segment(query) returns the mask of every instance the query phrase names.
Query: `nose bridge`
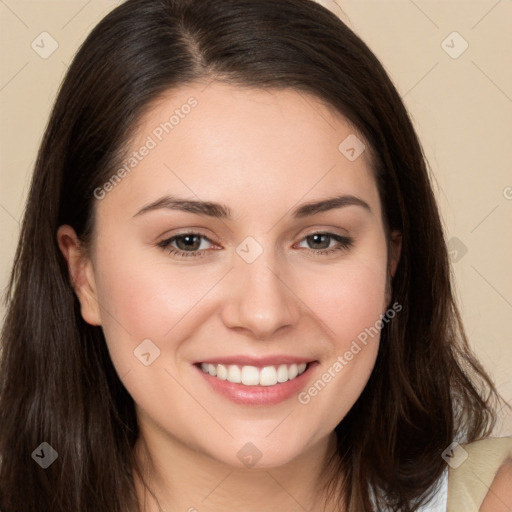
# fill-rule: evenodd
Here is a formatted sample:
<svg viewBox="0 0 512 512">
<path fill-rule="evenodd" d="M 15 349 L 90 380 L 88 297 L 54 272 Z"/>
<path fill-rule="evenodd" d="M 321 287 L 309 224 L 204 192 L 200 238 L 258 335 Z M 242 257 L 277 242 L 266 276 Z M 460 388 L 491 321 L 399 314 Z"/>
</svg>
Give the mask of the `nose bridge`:
<svg viewBox="0 0 512 512">
<path fill-rule="evenodd" d="M 281 327 L 292 325 L 297 321 L 300 315 L 298 300 L 294 295 L 286 282 L 287 272 L 282 272 L 283 267 L 286 263 L 278 258 L 275 251 L 270 247 L 265 247 L 249 237 L 238 246 L 231 277 L 229 297 L 224 309 L 224 322 L 230 327 L 244 328 L 250 330 L 255 337 L 262 338 L 270 336 Z"/>
</svg>

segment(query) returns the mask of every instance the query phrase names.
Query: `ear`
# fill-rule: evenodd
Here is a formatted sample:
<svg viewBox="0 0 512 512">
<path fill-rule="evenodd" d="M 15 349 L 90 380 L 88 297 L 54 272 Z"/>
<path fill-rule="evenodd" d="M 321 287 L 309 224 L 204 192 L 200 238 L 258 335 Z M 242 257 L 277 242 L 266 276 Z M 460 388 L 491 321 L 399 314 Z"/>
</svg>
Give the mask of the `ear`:
<svg viewBox="0 0 512 512">
<path fill-rule="evenodd" d="M 390 272 L 392 277 L 395 275 L 398 264 L 400 260 L 402 248 L 402 234 L 399 230 L 394 230 L 391 234 L 389 257 Z"/>
<path fill-rule="evenodd" d="M 80 242 L 73 228 L 67 224 L 59 227 L 57 234 L 57 239 L 59 247 L 63 255 L 67 262 L 71 283 L 81 305 L 81 313 L 84 320 L 91 325 L 101 325 L 101 319 L 92 262 L 81 246 Z"/>
<path fill-rule="evenodd" d="M 402 234 L 399 230 L 395 230 L 391 233 L 391 237 L 388 243 L 389 247 L 388 254 L 388 274 L 386 286 L 386 302 L 388 308 L 392 298 L 392 284 L 391 282 L 396 272 L 397 267 L 400 260 L 402 248 Z"/>
</svg>

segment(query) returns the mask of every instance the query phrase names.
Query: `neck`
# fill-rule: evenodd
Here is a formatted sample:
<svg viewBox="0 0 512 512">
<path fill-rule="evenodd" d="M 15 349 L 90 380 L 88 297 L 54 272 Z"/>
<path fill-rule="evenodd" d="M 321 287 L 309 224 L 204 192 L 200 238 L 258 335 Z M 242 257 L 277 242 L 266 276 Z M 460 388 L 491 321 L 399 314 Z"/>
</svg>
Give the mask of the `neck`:
<svg viewBox="0 0 512 512">
<path fill-rule="evenodd" d="M 247 512 L 259 512 L 263 510 L 279 510 L 283 512 L 305 510 L 312 512 L 323 511 L 327 503 L 325 492 L 326 466 L 330 456 L 337 447 L 334 433 L 312 446 L 289 463 L 279 467 L 262 469 L 254 468 L 248 469 L 229 466 L 202 453 L 161 432 L 159 436 L 146 436 L 141 432 L 135 447 L 135 457 L 147 487 L 144 486 L 135 471 L 135 485 L 141 512 L 215 512 L 219 511 L 232 512 L 243 510 Z M 342 510 L 338 497 L 336 508 L 331 507 L 327 510 Z"/>
</svg>

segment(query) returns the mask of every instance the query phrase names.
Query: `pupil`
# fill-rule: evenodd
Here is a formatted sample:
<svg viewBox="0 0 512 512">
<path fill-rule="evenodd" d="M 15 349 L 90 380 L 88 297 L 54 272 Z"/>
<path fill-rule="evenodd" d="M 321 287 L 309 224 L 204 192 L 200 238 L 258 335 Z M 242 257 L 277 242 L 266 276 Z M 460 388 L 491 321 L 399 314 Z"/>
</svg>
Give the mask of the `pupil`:
<svg viewBox="0 0 512 512">
<path fill-rule="evenodd" d="M 316 234 L 309 237 L 311 238 L 315 241 L 312 243 L 320 243 L 322 246 L 322 242 L 321 239 L 324 238 L 324 247 L 320 247 L 323 248 L 327 248 L 329 244 L 328 241 L 328 235 L 324 234 Z M 325 241 L 327 240 L 327 245 L 325 245 Z"/>
<path fill-rule="evenodd" d="M 180 242 L 185 242 L 181 248 L 180 246 L 180 249 L 184 248 L 185 250 L 190 248 L 195 249 L 199 248 L 200 243 L 199 241 L 199 246 L 197 242 L 199 238 L 199 237 L 195 235 L 191 236 L 184 236 L 180 238 L 176 241 L 180 244 Z"/>
</svg>

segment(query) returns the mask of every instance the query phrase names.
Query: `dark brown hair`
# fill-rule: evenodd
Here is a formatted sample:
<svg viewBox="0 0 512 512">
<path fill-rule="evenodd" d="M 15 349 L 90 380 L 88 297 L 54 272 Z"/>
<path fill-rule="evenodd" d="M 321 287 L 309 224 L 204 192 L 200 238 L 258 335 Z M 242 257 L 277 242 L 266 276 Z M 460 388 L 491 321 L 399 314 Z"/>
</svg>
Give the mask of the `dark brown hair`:
<svg viewBox="0 0 512 512">
<path fill-rule="evenodd" d="M 138 433 L 134 404 L 111 363 L 102 329 L 83 322 L 65 261 L 56 242 L 57 227 L 70 224 L 86 246 L 94 229 L 95 190 L 111 178 L 146 108 L 171 89 L 202 80 L 215 80 L 241 87 L 291 89 L 312 95 L 347 118 L 363 135 L 374 155 L 374 173 L 383 207 L 386 230 L 397 229 L 404 235 L 401 259 L 392 283 L 392 300 L 404 306 L 400 314 L 383 327 L 376 366 L 361 396 L 336 429 L 338 448 L 331 461 L 330 490 L 333 496 L 345 496 L 351 512 L 371 510 L 370 492 L 384 491 L 377 505 L 395 511 L 413 511 L 432 494 L 434 485 L 446 467 L 440 453 L 454 440 L 473 441 L 490 435 L 495 422 L 494 403 L 500 396 L 470 351 L 453 293 L 446 243 L 423 152 L 399 94 L 374 54 L 336 15 L 311 0 L 126 0 L 97 25 L 77 53 L 62 84 L 38 154 L 6 299 L 8 309 L 3 329 L 0 369 L 0 507 L 3 512 L 134 512 L 138 509 L 133 483 L 133 449 Z M 30 456 L 43 441 L 59 452 L 57 461 L 44 470 Z"/>
</svg>

